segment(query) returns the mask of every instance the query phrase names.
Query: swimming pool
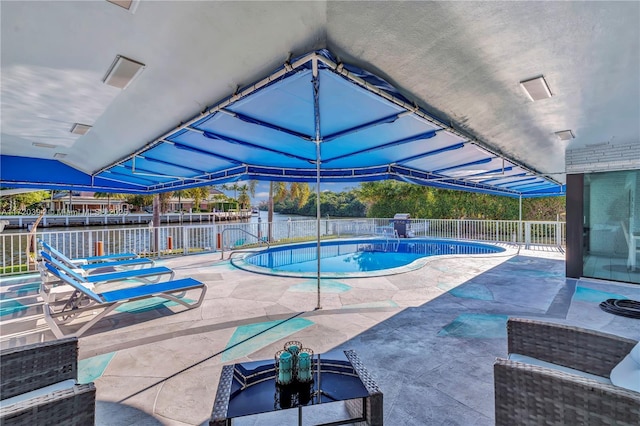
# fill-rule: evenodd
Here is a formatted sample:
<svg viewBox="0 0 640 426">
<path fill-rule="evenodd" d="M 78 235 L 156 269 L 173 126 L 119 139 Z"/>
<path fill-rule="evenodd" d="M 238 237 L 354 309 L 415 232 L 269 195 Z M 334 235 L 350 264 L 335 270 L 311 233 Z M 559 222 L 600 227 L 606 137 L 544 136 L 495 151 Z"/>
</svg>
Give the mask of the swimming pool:
<svg viewBox="0 0 640 426">
<path fill-rule="evenodd" d="M 408 239 L 357 239 L 325 241 L 321 242 L 321 277 L 362 277 L 388 275 L 418 269 L 423 266 L 430 257 L 443 255 L 480 254 L 492 254 L 504 252 L 503 248 L 487 244 L 452 240 L 421 238 L 412 238 Z M 232 264 L 242 269 L 263 274 L 302 277 L 317 277 L 317 242 L 280 246 L 232 259 Z"/>
</svg>

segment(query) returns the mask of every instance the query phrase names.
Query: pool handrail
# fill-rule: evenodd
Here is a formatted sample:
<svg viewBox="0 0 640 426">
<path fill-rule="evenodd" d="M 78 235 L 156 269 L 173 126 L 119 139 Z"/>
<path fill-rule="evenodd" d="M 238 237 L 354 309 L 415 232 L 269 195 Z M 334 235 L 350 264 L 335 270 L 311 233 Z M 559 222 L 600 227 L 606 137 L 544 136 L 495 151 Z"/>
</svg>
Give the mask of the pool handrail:
<svg viewBox="0 0 640 426">
<path fill-rule="evenodd" d="M 250 236 L 254 237 L 259 245 L 266 244 L 267 249 L 270 248 L 270 244 L 268 240 L 269 239 L 261 238 L 258 236 L 253 234 L 242 228 L 236 227 L 232 227 L 230 228 L 226 228 L 222 231 L 221 236 L 221 240 L 224 241 L 224 234 L 228 231 L 232 230 L 236 231 L 240 231 Z M 235 253 L 246 252 L 249 250 L 232 250 L 229 254 L 229 259 Z M 224 244 L 221 244 L 221 260 L 224 260 L 224 255 L 225 251 L 224 248 Z"/>
</svg>

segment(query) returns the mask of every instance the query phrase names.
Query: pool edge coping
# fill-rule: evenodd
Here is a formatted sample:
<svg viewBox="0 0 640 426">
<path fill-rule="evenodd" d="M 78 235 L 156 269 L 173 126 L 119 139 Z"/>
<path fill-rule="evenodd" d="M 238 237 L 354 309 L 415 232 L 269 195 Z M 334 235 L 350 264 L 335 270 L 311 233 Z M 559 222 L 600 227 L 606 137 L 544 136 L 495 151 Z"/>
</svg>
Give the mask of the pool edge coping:
<svg viewBox="0 0 640 426">
<path fill-rule="evenodd" d="M 463 256 L 478 258 L 483 257 L 511 257 L 517 254 L 519 247 L 510 245 L 502 246 L 490 242 L 475 240 L 463 240 L 448 238 L 415 237 L 417 238 L 402 238 L 401 241 L 405 241 L 413 239 L 431 239 L 441 241 L 461 242 L 466 243 L 493 246 L 503 250 L 495 253 L 473 254 L 448 254 L 422 257 L 408 264 L 403 266 L 376 271 L 356 272 L 321 272 L 320 279 L 343 279 L 376 277 L 396 275 L 414 271 L 424 268 L 427 264 L 437 260 L 456 258 Z M 294 278 L 318 278 L 317 272 L 283 272 L 253 265 L 245 261 L 247 257 L 266 250 L 263 248 L 245 250 L 240 256 L 229 259 L 231 265 L 241 270 L 262 275 L 276 276 Z M 337 241 L 342 242 L 368 240 L 379 240 L 379 237 L 361 237 L 357 238 L 334 239 L 330 241 L 334 242 Z M 276 247 L 282 247 L 299 246 L 306 243 L 293 243 L 280 245 Z"/>
</svg>

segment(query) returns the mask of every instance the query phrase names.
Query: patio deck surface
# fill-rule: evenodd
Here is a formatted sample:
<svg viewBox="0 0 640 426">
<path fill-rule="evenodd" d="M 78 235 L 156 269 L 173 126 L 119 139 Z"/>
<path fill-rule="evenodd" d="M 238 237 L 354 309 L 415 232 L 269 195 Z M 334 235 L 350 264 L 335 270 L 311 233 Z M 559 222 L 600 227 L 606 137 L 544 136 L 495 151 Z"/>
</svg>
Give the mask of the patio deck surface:
<svg viewBox="0 0 640 426">
<path fill-rule="evenodd" d="M 640 286 L 603 281 L 565 279 L 564 254 L 553 249 L 519 249 L 509 246 L 504 254 L 434 258 L 421 270 L 383 277 L 323 280 L 322 309 L 316 311 L 316 280 L 267 276 L 238 270 L 227 261 L 220 261 L 220 253 L 165 259 L 159 263 L 176 270 L 176 278 L 193 277 L 208 284 L 206 299 L 199 308 L 179 313 L 183 308 L 157 304 L 131 305 L 108 316 L 80 338 L 80 379 L 97 384 L 97 425 L 207 425 L 223 364 L 269 358 L 289 340 L 298 340 L 318 353 L 339 349 L 354 349 L 384 393 L 385 425 L 493 425 L 493 362 L 496 357 L 506 355 L 506 319 L 511 316 L 542 319 L 596 329 L 640 340 L 640 321 L 604 313 L 598 306 L 599 301 L 616 296 L 640 300 Z M 7 302 L 12 293 L 25 299 L 36 291 L 24 278 L 0 280 L 3 305 L 2 346 L 23 344 L 32 340 L 54 338 L 37 317 L 37 306 L 29 308 L 33 313 L 11 307 Z M 297 424 L 295 409 L 273 415 L 240 419 L 238 425 Z M 326 414 L 312 409 L 305 412 L 304 424 L 313 424 Z M 32 330 L 7 338 L 19 324 Z M 328 416 L 343 415 L 338 404 Z"/>
</svg>

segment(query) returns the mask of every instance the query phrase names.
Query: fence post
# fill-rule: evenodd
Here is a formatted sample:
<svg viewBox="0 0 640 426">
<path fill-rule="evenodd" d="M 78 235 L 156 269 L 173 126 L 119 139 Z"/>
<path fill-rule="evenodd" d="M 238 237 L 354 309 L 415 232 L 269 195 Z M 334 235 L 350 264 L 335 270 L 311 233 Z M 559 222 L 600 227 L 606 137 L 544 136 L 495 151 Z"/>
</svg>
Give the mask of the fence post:
<svg viewBox="0 0 640 426">
<path fill-rule="evenodd" d="M 188 247 L 189 243 L 188 238 L 188 228 L 183 226 L 181 227 L 182 231 L 183 251 L 183 255 L 187 255 L 188 253 Z"/>
<path fill-rule="evenodd" d="M 518 221 L 518 235 L 517 239 L 519 242 L 522 241 L 523 221 Z"/>
<path fill-rule="evenodd" d="M 525 225 L 525 247 L 528 248 L 531 243 L 531 224 L 530 222 L 526 222 Z"/>
</svg>

